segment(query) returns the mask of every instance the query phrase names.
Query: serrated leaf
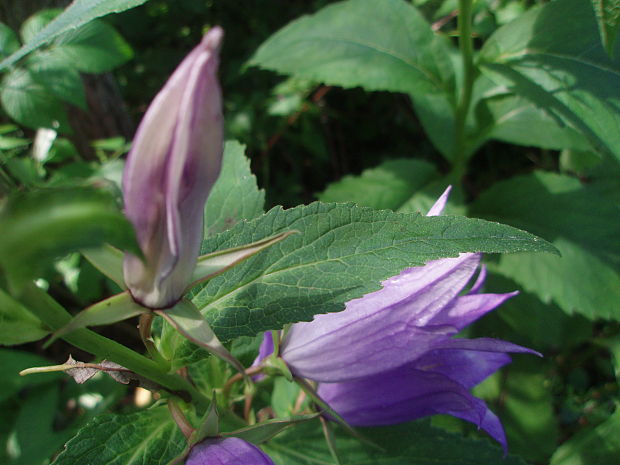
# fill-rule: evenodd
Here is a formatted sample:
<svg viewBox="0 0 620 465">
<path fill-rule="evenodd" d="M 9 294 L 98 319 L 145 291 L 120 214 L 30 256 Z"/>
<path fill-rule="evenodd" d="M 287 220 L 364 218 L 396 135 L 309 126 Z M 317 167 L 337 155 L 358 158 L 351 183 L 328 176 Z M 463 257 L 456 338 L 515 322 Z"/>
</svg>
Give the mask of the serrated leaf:
<svg viewBox="0 0 620 465">
<path fill-rule="evenodd" d="M 324 192 L 318 195 L 319 200 L 326 202 L 353 202 L 361 206 L 365 206 L 377 209 L 383 209 L 398 210 L 413 194 L 438 176 L 436 169 L 429 163 L 423 161 L 410 159 L 388 160 L 377 167 L 366 170 L 359 176 L 349 175 L 337 182 L 330 184 Z"/>
<path fill-rule="evenodd" d="M 16 34 L 10 27 L 3 23 L 0 23 L 0 57 L 3 58 L 10 55 L 18 49 L 20 45 L 19 41 Z"/>
<path fill-rule="evenodd" d="M 461 217 L 429 217 L 413 214 L 400 214 L 359 207 L 349 204 L 325 204 L 317 202 L 284 211 L 279 207 L 252 221 L 240 223 L 227 231 L 207 240 L 203 245 L 205 250 L 219 250 L 255 241 L 280 232 L 295 229 L 301 231 L 209 281 L 195 295 L 194 302 L 205 316 L 220 339 L 227 340 L 244 335 L 252 336 L 264 330 L 280 328 L 287 323 L 311 319 L 314 314 L 343 310 L 345 302 L 380 288 L 380 281 L 396 274 L 409 266 L 420 265 L 430 260 L 450 256 L 467 251 L 505 252 L 528 251 L 554 251 L 547 243 L 525 232 L 494 223 Z"/>
<path fill-rule="evenodd" d="M 517 282 L 527 290 L 536 294 L 545 302 L 553 300 L 567 313 L 577 312 L 590 318 L 620 319 L 620 310 L 616 304 L 620 299 L 620 244 L 617 239 L 620 234 L 620 208 L 588 186 L 584 186 L 576 179 L 556 174 L 539 172 L 532 175 L 516 177 L 496 184 L 477 199 L 472 206 L 472 214 L 514 225 L 549 238 L 560 251 L 563 257 L 535 256 L 528 254 L 500 257 L 497 271 Z"/>
<path fill-rule="evenodd" d="M 15 68 L 4 77 L 0 85 L 0 100 L 6 113 L 17 122 L 33 129 L 37 129 L 41 127 L 50 128 L 65 131 L 69 130 L 68 118 L 62 102 L 58 99 L 44 86 L 37 82 L 27 69 Z"/>
<path fill-rule="evenodd" d="M 497 446 L 486 440 L 467 439 L 457 434 L 452 434 L 429 426 L 427 422 L 423 421 L 390 427 L 360 429 L 363 435 L 374 441 L 380 447 L 374 447 L 361 443 L 356 439 L 343 433 L 342 430 L 336 430 L 335 445 L 344 465 L 481 465 L 525 465 L 525 461 L 513 456 L 503 457 L 503 451 Z M 324 440 L 320 425 L 314 422 L 287 430 L 262 447 L 277 465 L 336 465 Z"/>
<path fill-rule="evenodd" d="M 102 21 L 94 20 L 76 30 L 69 31 L 56 38 L 47 53 L 56 60 L 67 65 L 71 64 L 80 71 L 90 73 L 100 73 L 108 71 L 124 63 L 133 56 L 132 49 L 114 28 Z"/>
<path fill-rule="evenodd" d="M 9 199 L 0 212 L 0 226 L 3 236 L 0 246 L 0 264 L 6 273 L 12 286 L 16 290 L 29 279 L 35 278 L 42 268 L 50 263 L 53 259 L 82 248 L 98 246 L 104 243 L 109 243 L 124 249 L 140 254 L 133 229 L 116 205 L 112 197 L 103 192 L 90 189 L 77 189 L 63 190 L 44 190 L 18 194 Z"/>
<path fill-rule="evenodd" d="M 488 39 L 480 53 L 481 70 L 497 83 L 506 85 L 515 93 L 522 96 L 584 134 L 594 144 L 610 152 L 620 160 L 620 133 L 616 130 L 620 125 L 620 87 L 616 85 L 620 75 L 620 58 L 610 59 L 601 44 L 594 12 L 589 2 L 581 0 L 558 0 L 530 10 L 514 21 L 499 29 Z"/>
<path fill-rule="evenodd" d="M 104 2 L 100 0 L 74 0 L 69 7 L 35 35 L 17 51 L 0 63 L 0 69 L 6 68 L 37 48 L 64 33 L 70 31 L 86 24 L 96 18 L 112 13 L 117 13 L 141 5 L 148 0 L 108 0 Z"/>
<path fill-rule="evenodd" d="M 620 25 L 620 0 L 591 0 L 593 6 L 597 17 L 600 34 L 602 42 L 607 52 L 611 56 L 613 56 L 615 42 L 617 37 L 618 29 Z"/>
<path fill-rule="evenodd" d="M 265 192 L 258 188 L 255 176 L 251 173 L 249 161 L 244 155 L 245 146 L 235 141 L 228 141 L 225 145 L 221 172 L 209 195 L 205 208 L 205 237 L 221 232 L 231 227 L 240 220 L 252 219 L 262 214 L 264 210 Z"/>
<path fill-rule="evenodd" d="M 616 465 L 620 456 L 620 444 L 617 439 L 620 435 L 620 409 L 616 409 L 616 411 L 604 422 L 594 428 L 584 430 L 571 438 L 561 445 L 554 454 L 551 459 L 550 465 Z"/>
<path fill-rule="evenodd" d="M 367 90 L 380 90 L 421 95 L 429 93 L 452 95 L 454 84 L 454 72 L 448 54 L 447 44 L 432 32 L 430 26 L 414 6 L 401 0 L 350 0 L 328 6 L 313 15 L 304 17 L 292 22 L 268 39 L 257 51 L 249 63 L 271 70 L 346 88 L 360 86 Z"/>
<path fill-rule="evenodd" d="M 105 414 L 97 417 L 78 432 L 76 436 L 68 442 L 64 450 L 54 461 L 52 465 L 164 465 L 182 452 L 185 446 L 185 440 L 182 434 L 172 419 L 166 407 L 161 406 L 133 414 L 125 415 Z"/>
<path fill-rule="evenodd" d="M 20 303 L 12 298 L 11 296 L 0 289 L 0 345 L 14 345 L 21 344 L 38 340 L 46 336 L 49 332 L 44 326 L 42 322 Z"/>
</svg>

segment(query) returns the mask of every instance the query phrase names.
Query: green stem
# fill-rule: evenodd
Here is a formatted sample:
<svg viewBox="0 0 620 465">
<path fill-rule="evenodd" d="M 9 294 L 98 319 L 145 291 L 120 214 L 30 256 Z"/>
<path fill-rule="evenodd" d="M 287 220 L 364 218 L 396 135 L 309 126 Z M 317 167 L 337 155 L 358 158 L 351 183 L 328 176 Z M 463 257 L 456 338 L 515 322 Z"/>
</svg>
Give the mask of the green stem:
<svg viewBox="0 0 620 465">
<path fill-rule="evenodd" d="M 462 89 L 455 116 L 455 138 L 453 164 L 453 173 L 459 181 L 465 173 L 467 158 L 466 123 L 471 101 L 472 93 L 476 72 L 474 64 L 474 51 L 471 25 L 472 23 L 472 0 L 459 0 L 458 28 L 459 30 L 459 46 L 461 53 L 463 72 L 463 78 Z"/>
<path fill-rule="evenodd" d="M 81 349 L 104 359 L 113 361 L 138 374 L 155 382 L 171 392 L 182 397 L 188 397 L 200 407 L 205 408 L 209 405 L 209 399 L 201 393 L 187 380 L 179 376 L 166 373 L 157 363 L 114 341 L 87 329 L 79 329 L 61 337 L 66 341 Z M 34 285 L 30 285 L 19 298 L 40 320 L 52 330 L 56 330 L 65 326 L 73 317 L 59 304 L 45 292 Z"/>
</svg>

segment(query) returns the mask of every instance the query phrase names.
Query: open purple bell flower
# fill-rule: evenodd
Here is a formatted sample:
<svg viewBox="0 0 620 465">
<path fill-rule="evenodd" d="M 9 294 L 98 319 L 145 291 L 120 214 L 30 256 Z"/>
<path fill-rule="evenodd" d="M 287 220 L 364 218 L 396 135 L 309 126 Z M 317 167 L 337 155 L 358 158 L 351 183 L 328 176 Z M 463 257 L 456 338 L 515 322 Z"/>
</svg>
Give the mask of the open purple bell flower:
<svg viewBox="0 0 620 465">
<path fill-rule="evenodd" d="M 184 464 L 188 465 L 274 465 L 273 461 L 263 452 L 257 447 L 239 438 L 233 437 L 222 439 L 208 439 L 195 446 Z"/>
<path fill-rule="evenodd" d="M 125 282 L 134 299 L 145 306 L 153 309 L 171 307 L 181 298 L 191 280 L 203 235 L 203 208 L 208 195 L 220 172 L 223 147 L 223 126 L 221 90 L 217 79 L 218 55 L 223 33 L 222 28 L 214 27 L 205 36 L 202 41 L 182 62 L 150 105 L 138 129 L 124 170 L 123 185 L 126 215 L 134 227 L 145 260 L 130 254 L 125 255 L 124 268 Z"/>
<path fill-rule="evenodd" d="M 486 338 L 476 339 L 454 338 L 459 331 L 518 293 L 494 294 L 480 293 L 486 274 L 484 266 L 480 267 L 481 253 L 464 253 L 455 258 L 434 260 L 421 267 L 410 268 L 384 282 L 381 290 L 348 302 L 343 312 L 317 315 L 313 321 L 294 324 L 281 342 L 280 355 L 294 375 L 319 382 L 318 394 L 352 426 L 365 426 L 395 424 L 434 414 L 448 414 L 471 422 L 484 429 L 506 448 L 506 438 L 500 422 L 483 401 L 473 396 L 469 390 L 511 361 L 507 353 L 536 352 L 504 341 Z M 449 188 L 429 211 L 429 216 L 441 214 L 447 199 Z M 271 336 L 267 334 L 260 356 L 264 357 Z M 473 285 L 465 290 L 479 268 L 479 273 Z"/>
</svg>

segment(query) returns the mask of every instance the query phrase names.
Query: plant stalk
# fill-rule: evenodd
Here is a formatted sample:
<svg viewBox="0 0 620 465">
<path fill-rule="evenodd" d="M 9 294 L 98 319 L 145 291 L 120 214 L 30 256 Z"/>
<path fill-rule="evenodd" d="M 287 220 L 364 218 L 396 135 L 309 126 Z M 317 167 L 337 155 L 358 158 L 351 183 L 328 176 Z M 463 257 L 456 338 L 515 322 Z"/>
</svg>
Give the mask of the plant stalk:
<svg viewBox="0 0 620 465">
<path fill-rule="evenodd" d="M 187 380 L 179 376 L 166 373 L 157 363 L 114 341 L 87 329 L 79 329 L 61 337 L 73 345 L 98 357 L 112 361 L 138 374 L 155 382 L 171 392 L 186 400 L 190 400 L 202 408 L 208 407 L 209 399 L 201 393 Z M 24 290 L 20 299 L 41 321 L 53 331 L 63 327 L 71 320 L 71 315 L 59 304 L 44 291 L 32 284 Z"/>
<path fill-rule="evenodd" d="M 459 0 L 458 26 L 459 32 L 459 47 L 461 54 L 463 70 L 463 77 L 462 88 L 455 115 L 455 138 L 453 162 L 453 176 L 459 181 L 464 177 L 467 160 L 466 122 L 471 103 L 472 94 L 476 71 L 474 64 L 474 51 L 472 33 L 472 8 L 473 0 Z"/>
</svg>

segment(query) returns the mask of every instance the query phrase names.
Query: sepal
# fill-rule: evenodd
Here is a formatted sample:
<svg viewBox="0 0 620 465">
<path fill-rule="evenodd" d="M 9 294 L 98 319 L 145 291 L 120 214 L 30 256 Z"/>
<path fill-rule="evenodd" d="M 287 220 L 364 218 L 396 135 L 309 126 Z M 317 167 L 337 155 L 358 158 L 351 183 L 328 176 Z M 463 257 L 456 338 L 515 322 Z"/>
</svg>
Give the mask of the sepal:
<svg viewBox="0 0 620 465">
<path fill-rule="evenodd" d="M 309 414 L 294 416 L 288 418 L 268 420 L 257 424 L 245 427 L 235 431 L 223 433 L 219 436 L 224 437 L 237 437 L 254 444 L 259 444 L 269 440 L 285 429 L 295 424 L 312 420 L 319 417 L 319 413 Z"/>
<path fill-rule="evenodd" d="M 122 289 L 126 289 L 126 287 L 123 275 L 123 263 L 124 253 L 120 250 L 108 244 L 104 244 L 103 246 L 96 248 L 90 248 L 81 250 L 82 255 L 96 268 L 103 274 L 117 284 Z"/>
<path fill-rule="evenodd" d="M 299 231 L 294 230 L 284 232 L 247 245 L 214 252 L 199 257 L 192 278 L 192 283 L 188 286 L 188 290 L 192 287 L 199 283 L 212 278 L 218 275 L 237 264 L 246 259 L 294 234 L 299 233 Z"/>
<path fill-rule="evenodd" d="M 236 358 L 224 347 L 200 312 L 190 300 L 183 299 L 174 306 L 164 310 L 154 310 L 155 313 L 161 316 L 167 321 L 183 336 L 192 342 L 204 348 L 214 355 L 229 363 L 235 368 L 243 374 L 244 368 Z"/>
<path fill-rule="evenodd" d="M 128 292 L 126 291 L 99 302 L 87 308 L 76 315 L 63 327 L 54 332 L 44 347 L 49 346 L 52 342 L 66 334 L 85 327 L 90 326 L 106 325 L 116 323 L 136 316 L 149 311 L 134 301 Z"/>
</svg>

